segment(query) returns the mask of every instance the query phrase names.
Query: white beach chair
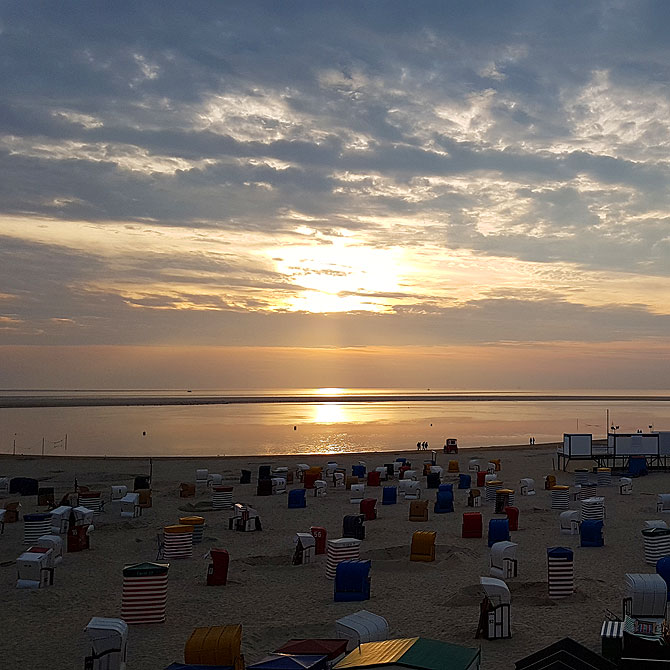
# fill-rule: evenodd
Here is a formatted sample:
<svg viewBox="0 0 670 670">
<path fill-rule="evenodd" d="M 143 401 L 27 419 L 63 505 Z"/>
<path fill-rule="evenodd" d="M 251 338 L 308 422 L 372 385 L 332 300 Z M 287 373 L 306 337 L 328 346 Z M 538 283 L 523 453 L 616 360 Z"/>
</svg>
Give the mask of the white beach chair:
<svg viewBox="0 0 670 670">
<path fill-rule="evenodd" d="M 314 485 L 314 497 L 320 497 L 325 496 L 327 492 L 327 482 L 324 480 L 315 480 Z"/>
<path fill-rule="evenodd" d="M 530 478 L 524 478 L 520 480 L 520 494 L 523 496 L 530 496 L 536 494 L 535 488 L 535 484 L 534 479 Z"/>
<path fill-rule="evenodd" d="M 223 477 L 220 473 L 209 473 L 207 479 L 207 485 L 209 487 L 222 485 Z"/>
<path fill-rule="evenodd" d="M 97 617 L 92 617 L 85 629 L 85 654 L 84 667 L 94 670 L 125 670 L 126 666 L 127 650 L 128 624 L 121 619 Z"/>
<path fill-rule="evenodd" d="M 117 501 L 122 499 L 126 495 L 127 491 L 127 486 L 119 485 L 112 485 L 111 488 L 111 501 Z"/>
<path fill-rule="evenodd" d="M 632 494 L 632 479 L 627 477 L 621 477 L 619 481 L 619 489 L 621 495 L 628 495 Z"/>
<path fill-rule="evenodd" d="M 303 482 L 304 472 L 308 470 L 309 470 L 310 466 L 309 465 L 304 463 L 301 463 L 296 465 L 296 477 L 299 482 Z"/>
<path fill-rule="evenodd" d="M 421 498 L 421 493 L 420 482 L 412 480 L 408 480 L 405 485 L 404 492 L 404 496 L 405 500 L 417 500 Z"/>
<path fill-rule="evenodd" d="M 345 477 L 344 473 L 340 472 L 335 472 L 333 475 L 333 479 L 335 488 L 345 488 Z"/>
<path fill-rule="evenodd" d="M 517 577 L 517 566 L 516 553 L 518 545 L 515 543 L 507 541 L 501 541 L 493 544 L 491 548 L 490 561 L 490 576 L 502 579 L 507 579 Z"/>
<path fill-rule="evenodd" d="M 658 494 L 657 499 L 657 512 L 670 513 L 670 494 Z"/>
<path fill-rule="evenodd" d="M 417 480 L 417 471 L 415 470 L 405 470 L 403 474 L 403 480 Z"/>
<path fill-rule="evenodd" d="M 559 513 L 560 530 L 561 534 L 568 535 L 579 535 L 579 521 L 580 513 L 576 510 L 567 510 Z"/>
<path fill-rule="evenodd" d="M 480 460 L 476 458 L 469 459 L 468 470 L 474 472 L 479 472 L 480 470 Z"/>
<path fill-rule="evenodd" d="M 351 495 L 350 502 L 358 505 L 365 496 L 365 484 L 351 484 Z"/>
</svg>

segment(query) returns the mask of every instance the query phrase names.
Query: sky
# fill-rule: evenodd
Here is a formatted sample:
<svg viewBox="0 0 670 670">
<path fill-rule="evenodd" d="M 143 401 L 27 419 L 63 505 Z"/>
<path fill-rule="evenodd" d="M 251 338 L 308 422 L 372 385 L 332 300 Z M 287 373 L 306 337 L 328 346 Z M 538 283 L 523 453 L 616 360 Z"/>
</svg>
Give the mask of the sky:
<svg viewBox="0 0 670 670">
<path fill-rule="evenodd" d="M 125 1 L 112 2 L 4 2 L 0 14 L 0 388 L 164 388 L 359 387 L 519 389 L 613 388 L 666 389 L 670 378 L 670 4 L 664 1 L 520 2 L 283 2 Z"/>
</svg>

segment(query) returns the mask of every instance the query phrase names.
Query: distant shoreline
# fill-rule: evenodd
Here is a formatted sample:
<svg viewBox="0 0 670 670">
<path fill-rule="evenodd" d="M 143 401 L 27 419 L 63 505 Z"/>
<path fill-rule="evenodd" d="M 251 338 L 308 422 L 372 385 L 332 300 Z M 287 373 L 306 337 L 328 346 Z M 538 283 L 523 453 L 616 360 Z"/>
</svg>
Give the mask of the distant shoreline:
<svg viewBox="0 0 670 670">
<path fill-rule="evenodd" d="M 410 402 L 581 402 L 589 401 L 598 402 L 670 402 L 670 395 L 567 395 L 471 394 L 358 394 L 326 395 L 322 396 L 292 395 L 238 396 L 234 395 L 177 397 L 155 396 L 101 396 L 97 397 L 53 396 L 10 396 L 0 397 L 0 409 L 63 407 L 159 406 L 217 405 L 232 404 L 300 404 L 333 403 L 349 404 L 355 403 Z"/>
</svg>

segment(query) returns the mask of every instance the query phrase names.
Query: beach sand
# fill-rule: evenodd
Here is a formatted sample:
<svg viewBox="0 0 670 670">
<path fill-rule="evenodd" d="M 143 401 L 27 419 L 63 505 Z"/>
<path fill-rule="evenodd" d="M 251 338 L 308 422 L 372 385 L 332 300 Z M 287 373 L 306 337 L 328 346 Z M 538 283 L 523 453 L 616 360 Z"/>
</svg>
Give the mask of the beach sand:
<svg viewBox="0 0 670 670">
<path fill-rule="evenodd" d="M 618 485 L 606 489 L 605 547 L 580 549 L 578 536 L 560 535 L 558 511 L 550 509 L 550 494 L 542 488 L 545 475 L 555 473 L 558 484 L 573 484 L 573 473 L 552 472 L 556 445 L 461 450 L 457 456 L 438 453 L 437 463 L 446 469 L 449 459 L 457 459 L 464 473 L 470 458 L 502 458 L 501 480 L 516 491 L 515 505 L 520 509 L 520 529 L 510 538 L 518 544 L 518 577 L 507 581 L 512 594 L 512 638 L 503 640 L 475 639 L 481 598 L 479 576 L 489 576 L 488 520 L 494 517 L 492 506 L 483 504 L 484 538 L 461 539 L 461 518 L 466 508 L 465 491 L 456 489 L 458 476 L 445 473 L 442 481 L 454 482 L 455 514 L 433 514 L 434 490 L 423 489 L 423 497 L 430 501 L 428 523 L 408 522 L 409 501 L 381 507 L 381 488 L 366 486 L 366 497 L 378 497 L 378 519 L 366 522 L 366 537 L 361 546 L 361 559 L 372 559 L 370 601 L 333 603 L 333 582 L 325 578 L 325 556 L 317 556 L 314 564 L 291 566 L 294 533 L 323 525 L 330 539 L 341 537 L 342 516 L 358 512 L 358 505 L 349 503 L 350 491 L 329 487 L 326 497 L 315 498 L 309 490 L 306 509 L 287 509 L 287 494 L 259 498 L 255 495 L 258 465 L 286 466 L 293 471 L 297 462 L 324 466 L 329 459 L 349 468 L 361 458 L 372 469 L 403 455 L 411 460 L 420 474 L 430 451 L 282 457 L 175 458 L 153 459 L 153 506 L 136 519 L 120 519 L 118 503 L 107 504 L 105 512 L 96 519 L 90 550 L 66 555 L 56 570 L 54 586 L 39 590 L 16 590 L 16 568 L 13 562 L 23 550 L 23 522 L 7 524 L 0 540 L 0 590 L 2 594 L 2 654 L 4 667 L 68 669 L 83 667 L 83 630 L 92 616 L 120 617 L 123 565 L 156 560 L 157 536 L 164 525 L 177 523 L 186 504 L 209 499 L 209 494 L 185 500 L 178 497 L 179 482 L 194 482 L 196 468 L 206 468 L 234 484 L 234 501 L 250 503 L 261 514 L 263 532 L 240 533 L 228 530 L 229 510 L 202 512 L 207 524 L 204 543 L 195 546 L 192 559 L 171 561 L 166 623 L 129 627 L 128 670 L 160 670 L 174 661 L 183 661 L 184 644 L 195 627 L 242 623 L 242 649 L 247 663 L 256 662 L 290 638 L 335 637 L 335 619 L 363 608 L 383 616 L 389 621 L 391 637 L 423 636 L 481 649 L 484 670 L 513 668 L 515 661 L 567 635 L 599 652 L 599 633 L 606 609 L 620 615 L 625 572 L 654 572 L 644 561 L 640 531 L 644 520 L 658 518 L 655 494 L 670 490 L 667 474 L 657 473 L 634 480 L 632 496 L 620 496 Z M 56 500 L 72 487 L 75 476 L 80 484 L 102 492 L 108 501 L 112 484 L 133 485 L 134 476 L 149 474 L 149 459 L 0 456 L 0 476 L 36 477 L 42 485 L 56 487 Z M 558 602 L 548 599 L 546 549 L 555 545 L 574 548 L 576 593 Z M 211 546 L 229 550 L 231 561 L 227 586 L 206 587 L 207 560 L 204 556 Z M 411 535 L 418 530 L 437 530 L 436 562 L 409 562 Z M 537 495 L 521 498 L 518 485 L 521 477 L 535 478 Z M 21 500 L 24 513 L 39 511 L 34 497 L 9 496 L 0 501 Z M 252 470 L 252 484 L 237 484 L 241 467 Z M 573 462 L 572 467 L 590 467 L 592 462 Z"/>
</svg>

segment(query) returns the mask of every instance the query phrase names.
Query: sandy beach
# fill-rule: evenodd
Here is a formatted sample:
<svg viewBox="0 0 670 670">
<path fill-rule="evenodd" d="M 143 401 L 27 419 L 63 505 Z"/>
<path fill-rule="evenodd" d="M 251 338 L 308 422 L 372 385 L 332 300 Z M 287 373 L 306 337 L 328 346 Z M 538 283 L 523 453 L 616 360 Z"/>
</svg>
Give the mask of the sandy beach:
<svg viewBox="0 0 670 670">
<path fill-rule="evenodd" d="M 262 517 L 263 532 L 238 533 L 228 530 L 229 511 L 207 511 L 205 537 L 190 559 L 171 562 L 166 623 L 130 628 L 128 670 L 160 670 L 174 661 L 183 661 L 184 644 L 195 627 L 241 623 L 243 627 L 242 647 L 247 663 L 254 663 L 292 637 L 335 637 L 335 619 L 364 608 L 387 618 L 392 637 L 422 636 L 482 648 L 482 669 L 513 669 L 514 661 L 566 635 L 599 652 L 599 631 L 607 609 L 620 614 L 625 572 L 653 572 L 644 561 L 640 531 L 644 520 L 657 518 L 655 494 L 668 491 L 667 475 L 659 472 L 633 481 L 633 495 L 621 496 L 617 485 L 606 489 L 605 547 L 579 548 L 579 537 L 559 534 L 558 511 L 550 509 L 550 494 L 542 489 L 545 475 L 554 473 L 559 484 L 573 484 L 573 473 L 552 472 L 555 445 L 460 450 L 458 456 L 438 453 L 437 464 L 446 468 L 442 481 L 455 482 L 455 514 L 433 514 L 434 490 L 423 489 L 423 497 L 430 501 L 428 523 L 409 522 L 407 501 L 381 507 L 381 487 L 366 487 L 366 497 L 378 497 L 378 520 L 368 521 L 360 558 L 372 560 L 370 601 L 333 603 L 333 582 L 325 578 L 325 555 L 304 566 L 292 566 L 293 536 L 315 525 L 326 527 L 329 539 L 340 538 L 343 515 L 358 512 L 358 505 L 349 503 L 350 491 L 330 487 L 325 498 L 308 495 L 306 509 L 287 509 L 287 495 L 255 496 L 258 465 L 286 466 L 293 471 L 297 462 L 324 466 L 329 459 L 349 469 L 362 458 L 371 469 L 405 455 L 420 471 L 430 452 L 408 452 L 280 457 L 177 458 L 153 459 L 153 506 L 136 519 L 121 519 L 117 503 L 107 503 L 105 512 L 96 519 L 90 550 L 66 555 L 56 570 L 54 586 L 39 590 L 16 590 L 16 559 L 23 550 L 23 522 L 7 524 L 0 540 L 0 587 L 3 599 L 3 656 L 6 667 L 70 669 L 83 666 L 83 629 L 92 616 L 120 617 L 123 565 L 156 560 L 157 536 L 164 526 L 177 522 L 187 503 L 210 500 L 208 492 L 194 499 L 179 499 L 179 482 L 194 482 L 196 468 L 206 468 L 234 486 L 234 501 L 252 504 Z M 471 458 L 502 458 L 501 480 L 516 491 L 515 505 L 520 509 L 520 529 L 511 535 L 518 546 L 519 575 L 508 582 L 512 596 L 512 639 L 491 641 L 475 639 L 481 596 L 479 577 L 489 575 L 488 520 L 494 516 L 492 505 L 483 504 L 484 538 L 461 539 L 461 514 L 467 510 L 464 490 L 456 490 L 457 475 L 446 473 L 447 460 L 458 459 L 462 473 Z M 0 476 L 36 477 L 42 486 L 54 486 L 57 500 L 73 486 L 74 479 L 109 498 L 113 483 L 132 487 L 134 476 L 149 474 L 149 459 L 117 458 L 0 457 Z M 576 593 L 560 602 L 548 599 L 546 549 L 554 545 L 574 548 Z M 227 548 L 231 558 L 228 586 L 210 588 L 205 584 L 209 547 Z M 437 530 L 436 562 L 409 562 L 411 534 L 418 530 Z M 45 510 L 36 506 L 36 498 L 11 495 L 0 502 L 21 500 L 23 513 Z M 537 496 L 519 496 L 519 478 L 535 478 Z M 252 470 L 252 484 L 238 484 L 241 468 Z M 578 468 L 593 464 L 573 463 Z"/>
</svg>

